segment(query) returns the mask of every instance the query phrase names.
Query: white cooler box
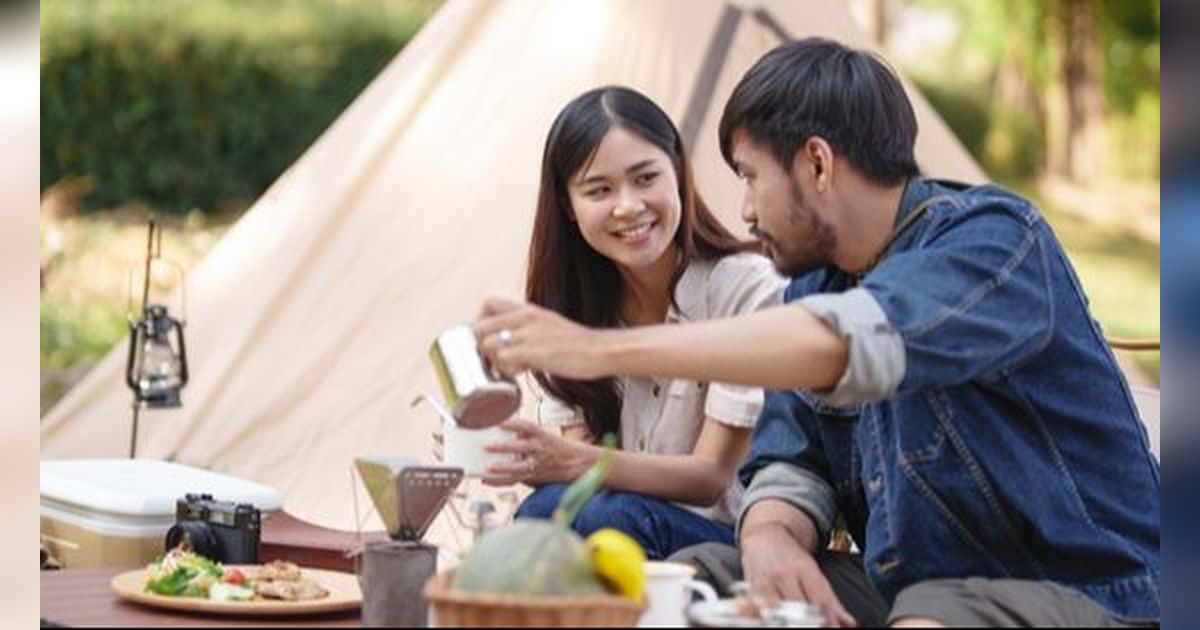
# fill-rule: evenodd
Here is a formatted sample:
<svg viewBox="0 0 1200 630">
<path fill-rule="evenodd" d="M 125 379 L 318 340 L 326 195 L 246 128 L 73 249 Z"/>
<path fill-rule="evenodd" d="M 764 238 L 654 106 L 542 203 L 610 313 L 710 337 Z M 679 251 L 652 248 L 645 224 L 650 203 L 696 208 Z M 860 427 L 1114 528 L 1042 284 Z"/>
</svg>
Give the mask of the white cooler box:
<svg viewBox="0 0 1200 630">
<path fill-rule="evenodd" d="M 188 466 L 155 460 L 78 459 L 42 461 L 40 465 L 40 530 L 43 544 L 66 568 L 140 566 L 150 562 L 164 550 L 165 533 L 175 522 L 176 501 L 189 493 L 208 493 L 216 500 L 251 504 L 264 513 L 280 509 L 282 504 L 280 493 L 268 486 Z"/>
</svg>

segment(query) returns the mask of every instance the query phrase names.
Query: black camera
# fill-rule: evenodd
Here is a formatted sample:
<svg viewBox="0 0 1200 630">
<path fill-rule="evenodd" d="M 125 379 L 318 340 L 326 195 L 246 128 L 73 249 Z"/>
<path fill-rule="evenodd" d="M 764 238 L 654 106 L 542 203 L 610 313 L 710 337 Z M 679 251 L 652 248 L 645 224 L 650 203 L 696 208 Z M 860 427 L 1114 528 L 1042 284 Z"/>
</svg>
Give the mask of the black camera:
<svg viewBox="0 0 1200 630">
<path fill-rule="evenodd" d="M 261 534 L 261 512 L 251 504 L 216 501 L 208 494 L 189 494 L 177 501 L 176 522 L 167 532 L 165 542 L 168 551 L 182 544 L 191 551 L 223 564 L 258 564 L 260 560 Z"/>
</svg>

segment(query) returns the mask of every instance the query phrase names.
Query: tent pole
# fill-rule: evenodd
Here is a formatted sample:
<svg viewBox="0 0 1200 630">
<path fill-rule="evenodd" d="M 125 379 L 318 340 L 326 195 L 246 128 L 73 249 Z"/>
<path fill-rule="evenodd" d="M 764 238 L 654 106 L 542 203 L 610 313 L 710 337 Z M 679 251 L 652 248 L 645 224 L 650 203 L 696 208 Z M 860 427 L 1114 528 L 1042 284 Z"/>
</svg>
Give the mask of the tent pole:
<svg viewBox="0 0 1200 630">
<path fill-rule="evenodd" d="M 141 406 L 136 398 L 132 405 L 132 427 L 131 432 L 129 458 L 134 459 L 136 454 L 139 414 Z"/>
</svg>

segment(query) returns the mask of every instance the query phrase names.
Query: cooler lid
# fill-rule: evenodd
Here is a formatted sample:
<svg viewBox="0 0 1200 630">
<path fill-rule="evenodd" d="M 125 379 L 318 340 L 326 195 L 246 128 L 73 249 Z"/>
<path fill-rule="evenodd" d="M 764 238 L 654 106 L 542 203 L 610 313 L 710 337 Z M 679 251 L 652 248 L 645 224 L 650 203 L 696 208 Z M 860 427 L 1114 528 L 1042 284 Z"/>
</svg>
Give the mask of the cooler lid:
<svg viewBox="0 0 1200 630">
<path fill-rule="evenodd" d="M 174 515 L 177 500 L 189 493 L 210 493 L 215 500 L 249 503 L 262 511 L 279 510 L 283 504 L 279 492 L 269 486 L 185 465 L 149 459 L 74 459 L 70 460 L 45 460 L 40 462 L 40 493 L 43 500 L 92 512 L 141 516 Z"/>
</svg>

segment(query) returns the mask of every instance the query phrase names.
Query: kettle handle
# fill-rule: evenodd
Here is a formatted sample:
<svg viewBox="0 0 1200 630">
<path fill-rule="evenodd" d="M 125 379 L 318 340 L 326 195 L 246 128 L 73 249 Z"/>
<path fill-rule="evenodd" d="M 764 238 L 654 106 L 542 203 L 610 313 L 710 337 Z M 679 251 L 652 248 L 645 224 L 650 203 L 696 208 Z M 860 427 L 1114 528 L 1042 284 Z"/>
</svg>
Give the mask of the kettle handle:
<svg viewBox="0 0 1200 630">
<path fill-rule="evenodd" d="M 409 407 L 416 407 L 419 403 L 424 402 L 428 403 L 435 411 L 439 415 L 443 421 L 452 425 L 457 424 L 453 416 L 447 408 L 438 399 L 422 393 L 415 397 Z"/>
</svg>

